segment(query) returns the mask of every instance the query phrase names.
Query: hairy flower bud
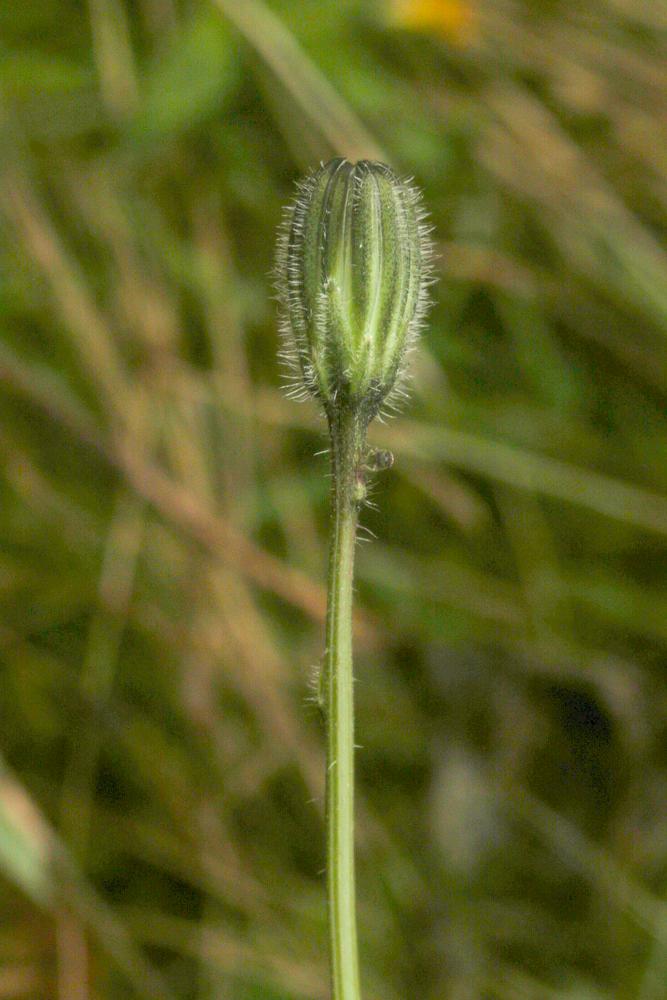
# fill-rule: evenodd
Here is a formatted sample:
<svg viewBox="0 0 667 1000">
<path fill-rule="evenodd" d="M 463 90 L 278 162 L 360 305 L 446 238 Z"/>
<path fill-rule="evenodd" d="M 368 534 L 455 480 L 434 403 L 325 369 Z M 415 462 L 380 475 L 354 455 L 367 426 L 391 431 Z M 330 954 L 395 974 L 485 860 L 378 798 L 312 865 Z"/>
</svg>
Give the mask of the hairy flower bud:
<svg viewBox="0 0 667 1000">
<path fill-rule="evenodd" d="M 278 239 L 277 272 L 282 331 L 286 342 L 285 355 L 293 366 L 295 396 L 304 391 L 320 399 L 329 417 L 341 406 L 354 407 L 370 421 L 400 381 L 407 350 L 417 334 L 428 304 L 431 249 L 419 192 L 384 164 L 363 160 L 355 164 L 337 157 L 301 182 L 296 199 L 288 210 Z"/>
</svg>

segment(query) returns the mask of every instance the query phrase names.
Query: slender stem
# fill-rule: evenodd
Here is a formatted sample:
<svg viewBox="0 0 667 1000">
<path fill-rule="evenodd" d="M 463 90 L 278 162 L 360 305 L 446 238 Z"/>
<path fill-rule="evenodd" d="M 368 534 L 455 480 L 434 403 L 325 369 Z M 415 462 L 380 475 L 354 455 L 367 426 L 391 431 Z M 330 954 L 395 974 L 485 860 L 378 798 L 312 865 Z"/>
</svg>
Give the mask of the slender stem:
<svg viewBox="0 0 667 1000">
<path fill-rule="evenodd" d="M 353 573 L 360 481 L 360 465 L 365 436 L 365 425 L 353 410 L 330 419 L 332 475 L 332 520 L 328 578 L 328 598 L 324 668 L 324 694 L 327 722 L 327 771 L 326 794 L 327 836 L 327 880 L 332 990 L 332 1000 L 360 1000 L 355 902 L 354 844 L 354 748 L 352 638 Z"/>
</svg>

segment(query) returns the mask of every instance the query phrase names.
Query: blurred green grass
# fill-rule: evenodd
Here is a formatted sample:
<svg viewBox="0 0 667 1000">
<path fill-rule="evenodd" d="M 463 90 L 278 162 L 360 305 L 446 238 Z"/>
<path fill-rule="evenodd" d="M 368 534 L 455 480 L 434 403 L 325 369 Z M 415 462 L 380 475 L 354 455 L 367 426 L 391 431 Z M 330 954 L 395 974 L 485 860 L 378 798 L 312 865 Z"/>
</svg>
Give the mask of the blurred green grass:
<svg viewBox="0 0 667 1000">
<path fill-rule="evenodd" d="M 660 1000 L 667 997 L 667 584 L 667 267 L 664 246 L 667 199 L 667 8 L 660 2 L 525 0 L 318 0 L 183 2 L 179 0 L 11 0 L 0 8 L 0 655 L 3 672 L 0 705 L 0 998 L 314 1000 L 327 997 L 322 810 L 323 734 L 308 695 L 308 676 L 321 651 L 327 486 L 322 427 L 313 406 L 289 403 L 281 394 L 270 272 L 275 228 L 297 175 L 332 154 L 383 157 L 423 185 L 438 239 L 440 277 L 432 320 L 414 361 L 414 387 L 407 413 L 372 433 L 397 456 L 363 521 L 378 537 L 358 553 L 359 927 L 368 1000 Z"/>
</svg>

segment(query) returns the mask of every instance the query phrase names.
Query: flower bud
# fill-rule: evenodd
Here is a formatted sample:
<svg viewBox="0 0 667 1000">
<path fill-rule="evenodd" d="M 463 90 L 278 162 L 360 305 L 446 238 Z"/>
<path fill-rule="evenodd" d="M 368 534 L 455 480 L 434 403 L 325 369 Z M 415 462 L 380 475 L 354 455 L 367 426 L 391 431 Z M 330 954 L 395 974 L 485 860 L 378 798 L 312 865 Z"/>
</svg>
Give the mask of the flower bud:
<svg viewBox="0 0 667 1000">
<path fill-rule="evenodd" d="M 400 379 L 407 351 L 420 326 L 428 304 L 431 246 L 418 191 L 384 164 L 363 160 L 354 164 L 337 157 L 301 182 L 295 202 L 290 207 L 280 232 L 277 259 L 277 282 L 286 355 L 294 370 L 294 395 L 305 392 L 319 398 L 330 417 L 338 407 L 354 407 L 370 421 Z"/>
</svg>

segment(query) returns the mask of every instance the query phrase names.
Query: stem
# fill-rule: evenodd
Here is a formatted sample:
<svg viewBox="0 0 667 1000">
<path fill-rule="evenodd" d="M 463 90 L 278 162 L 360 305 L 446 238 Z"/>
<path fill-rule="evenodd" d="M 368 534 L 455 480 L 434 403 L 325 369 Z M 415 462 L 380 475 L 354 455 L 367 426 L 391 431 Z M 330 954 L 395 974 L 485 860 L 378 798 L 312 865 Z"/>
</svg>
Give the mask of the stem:
<svg viewBox="0 0 667 1000">
<path fill-rule="evenodd" d="M 331 505 L 332 529 L 329 558 L 326 645 L 324 664 L 324 696 L 326 700 L 327 742 L 326 812 L 327 822 L 327 883 L 332 987 L 332 1000 L 360 1000 L 355 902 L 354 842 L 354 738 L 352 648 L 352 614 L 354 558 L 359 497 L 359 471 L 365 436 L 365 424 L 354 410 L 330 416 L 332 483 Z"/>
</svg>

